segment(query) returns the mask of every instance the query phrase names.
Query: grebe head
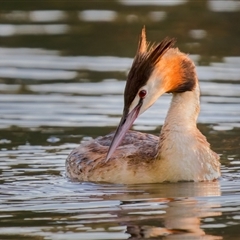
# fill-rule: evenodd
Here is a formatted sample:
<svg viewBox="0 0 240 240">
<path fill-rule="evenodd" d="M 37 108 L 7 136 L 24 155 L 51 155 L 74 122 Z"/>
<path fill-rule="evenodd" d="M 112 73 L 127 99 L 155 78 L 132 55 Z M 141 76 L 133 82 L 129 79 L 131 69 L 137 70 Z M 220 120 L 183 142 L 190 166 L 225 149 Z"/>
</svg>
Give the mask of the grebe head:
<svg viewBox="0 0 240 240">
<path fill-rule="evenodd" d="M 181 53 L 178 49 L 172 48 L 175 40 L 166 38 L 161 43 L 151 46 L 146 41 L 145 26 L 142 30 L 136 55 L 128 75 L 124 93 L 124 105 L 123 114 L 120 122 L 108 151 L 106 161 L 110 158 L 113 153 L 120 144 L 124 136 L 137 117 L 146 110 L 164 93 L 179 93 L 193 90 L 196 84 L 196 77 L 194 64 L 185 54 Z"/>
</svg>

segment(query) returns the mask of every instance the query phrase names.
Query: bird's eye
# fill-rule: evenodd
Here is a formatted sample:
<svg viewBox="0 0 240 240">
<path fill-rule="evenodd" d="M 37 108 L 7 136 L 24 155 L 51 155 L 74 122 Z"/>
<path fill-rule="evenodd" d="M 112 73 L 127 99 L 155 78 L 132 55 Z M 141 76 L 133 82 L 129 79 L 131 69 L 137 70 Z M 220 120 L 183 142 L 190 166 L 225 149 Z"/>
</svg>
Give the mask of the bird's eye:
<svg viewBox="0 0 240 240">
<path fill-rule="evenodd" d="M 146 90 L 142 90 L 139 92 L 139 96 L 141 99 L 145 98 L 145 97 L 147 93 L 147 91 Z"/>
</svg>

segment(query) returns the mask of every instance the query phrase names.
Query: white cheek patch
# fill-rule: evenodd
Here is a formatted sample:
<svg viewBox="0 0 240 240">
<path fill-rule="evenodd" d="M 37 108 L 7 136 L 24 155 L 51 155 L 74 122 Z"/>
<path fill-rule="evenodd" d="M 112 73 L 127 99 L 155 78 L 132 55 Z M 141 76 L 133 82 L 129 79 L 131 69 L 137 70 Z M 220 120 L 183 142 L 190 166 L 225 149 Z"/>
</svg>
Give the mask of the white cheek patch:
<svg viewBox="0 0 240 240">
<path fill-rule="evenodd" d="M 165 91 L 162 84 L 161 79 L 159 79 L 159 74 L 157 77 L 157 75 L 153 73 L 149 79 L 147 83 L 147 84 L 144 89 L 146 89 L 147 93 L 147 94 L 143 102 L 143 104 L 140 110 L 139 114 L 141 114 L 154 104 L 157 99 L 163 94 L 165 93 Z"/>
<path fill-rule="evenodd" d="M 145 98 L 143 100 L 143 104 L 140 110 L 139 115 L 141 114 L 149 108 L 163 93 L 165 93 L 164 85 L 163 84 L 161 78 L 159 78 L 159 73 L 156 71 L 154 71 L 147 82 L 147 85 L 146 85 L 140 89 L 142 90 L 146 90 L 147 93 Z M 140 98 L 138 94 L 137 94 L 134 99 L 129 108 L 129 112 L 130 112 L 138 105 Z"/>
<path fill-rule="evenodd" d="M 138 95 L 134 98 L 134 99 L 132 103 L 129 108 L 129 113 L 136 107 L 139 102 L 140 99 Z"/>
</svg>

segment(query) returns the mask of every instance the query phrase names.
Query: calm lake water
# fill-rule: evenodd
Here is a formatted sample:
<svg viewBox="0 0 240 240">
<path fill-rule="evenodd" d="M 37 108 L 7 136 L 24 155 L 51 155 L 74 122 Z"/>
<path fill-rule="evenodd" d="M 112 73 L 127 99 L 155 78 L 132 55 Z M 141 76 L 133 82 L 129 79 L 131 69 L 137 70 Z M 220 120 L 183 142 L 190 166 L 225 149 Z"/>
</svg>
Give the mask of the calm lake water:
<svg viewBox="0 0 240 240">
<path fill-rule="evenodd" d="M 157 1 L 118 0 L 106 1 L 26 1 L 17 2 L 0 0 L 0 175 L 0 239 L 151 239 L 225 239 L 229 240 L 240 239 L 240 46 L 240 1 L 189 1 L 185 0 Z M 196 64 L 202 93 L 201 102 L 201 113 L 198 120 L 200 129 L 207 137 L 213 148 L 221 157 L 222 178 L 215 182 L 193 183 L 126 185 L 102 184 L 73 182 L 65 177 L 65 160 L 70 151 L 81 142 L 100 135 L 105 135 L 116 128 L 122 111 L 125 80 L 137 47 L 138 36 L 143 25 L 146 25 L 148 38 L 152 41 L 160 41 L 166 36 L 175 37 L 177 41 L 176 46 L 189 54 Z M 156 104 L 138 119 L 133 128 L 137 130 L 158 134 L 163 123 L 171 96 L 166 94 L 158 100 Z"/>
</svg>

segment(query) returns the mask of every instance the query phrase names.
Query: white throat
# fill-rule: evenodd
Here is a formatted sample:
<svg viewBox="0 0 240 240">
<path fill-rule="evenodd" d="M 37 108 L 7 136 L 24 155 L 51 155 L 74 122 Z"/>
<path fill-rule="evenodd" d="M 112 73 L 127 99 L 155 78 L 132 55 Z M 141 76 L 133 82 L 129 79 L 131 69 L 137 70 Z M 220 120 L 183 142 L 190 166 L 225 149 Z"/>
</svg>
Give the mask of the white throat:
<svg viewBox="0 0 240 240">
<path fill-rule="evenodd" d="M 178 164 L 178 158 L 182 162 L 192 156 L 190 156 L 194 149 L 193 144 L 195 146 L 196 138 L 200 137 L 204 137 L 197 128 L 196 125 L 197 118 L 200 110 L 200 102 L 199 98 L 200 92 L 198 82 L 195 87 L 192 91 L 188 91 L 181 93 L 174 93 L 172 99 L 170 107 L 160 134 L 158 150 L 157 157 L 159 159 L 165 159 L 175 164 Z"/>
<path fill-rule="evenodd" d="M 209 145 L 206 139 L 197 128 L 196 123 L 200 108 L 199 93 L 200 91 L 197 82 L 195 88 L 191 91 L 174 94 L 171 103 L 165 122 L 160 133 L 159 144 L 156 157 L 159 161 L 159 169 L 164 169 L 159 177 L 164 181 L 169 181 L 189 180 L 200 181 L 213 179 L 218 177 L 219 173 L 216 169 L 216 162 L 218 158 L 215 153 L 210 150 Z"/>
<path fill-rule="evenodd" d="M 196 128 L 196 124 L 200 109 L 200 101 L 199 97 L 200 95 L 200 91 L 198 83 L 197 82 L 195 87 L 192 91 L 188 91 L 181 93 L 174 93 L 172 99 L 171 104 L 166 117 L 165 122 L 163 126 L 162 131 L 168 130 L 171 131 L 186 131 L 186 129 L 192 128 Z"/>
</svg>

